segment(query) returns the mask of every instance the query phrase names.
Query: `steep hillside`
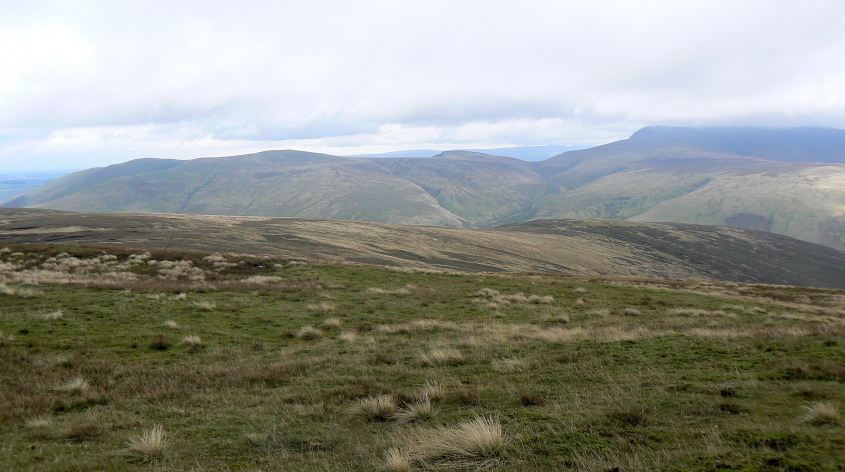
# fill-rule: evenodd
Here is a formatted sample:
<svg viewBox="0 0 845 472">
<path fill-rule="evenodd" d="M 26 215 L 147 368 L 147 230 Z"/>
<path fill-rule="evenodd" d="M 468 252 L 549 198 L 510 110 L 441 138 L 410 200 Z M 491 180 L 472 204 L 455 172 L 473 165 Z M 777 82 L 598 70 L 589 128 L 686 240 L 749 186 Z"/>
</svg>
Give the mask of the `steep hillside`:
<svg viewBox="0 0 845 472">
<path fill-rule="evenodd" d="M 287 218 L 130 214 L 84 214 L 24 209 L 0 209 L 0 241 L 10 242 L 94 244 L 138 248 L 207 251 L 371 264 L 407 268 L 494 272 L 508 271 L 692 279 L 714 279 L 731 281 L 845 288 L 845 253 L 828 248 L 768 233 L 733 228 L 678 224 L 641 223 L 612 220 L 546 220 L 503 226 L 486 230 L 391 225 L 365 222 Z"/>
</svg>

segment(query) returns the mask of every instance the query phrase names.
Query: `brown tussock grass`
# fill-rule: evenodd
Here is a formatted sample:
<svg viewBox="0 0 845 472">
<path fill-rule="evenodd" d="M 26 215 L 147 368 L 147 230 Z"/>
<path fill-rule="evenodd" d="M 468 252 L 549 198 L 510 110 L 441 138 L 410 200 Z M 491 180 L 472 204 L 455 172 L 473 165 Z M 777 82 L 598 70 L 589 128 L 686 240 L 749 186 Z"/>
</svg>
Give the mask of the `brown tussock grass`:
<svg viewBox="0 0 845 472">
<path fill-rule="evenodd" d="M 422 397 L 415 401 L 406 405 L 406 406 L 396 412 L 393 417 L 400 423 L 409 423 L 433 418 L 437 413 L 435 409 L 433 409 L 430 398 L 426 397 Z"/>
<path fill-rule="evenodd" d="M 138 435 L 130 437 L 127 441 L 127 451 L 129 455 L 138 459 L 143 462 L 156 460 L 162 458 L 169 441 L 167 435 L 162 426 L 156 425 L 150 429 Z"/>
<path fill-rule="evenodd" d="M 323 338 L 324 333 L 320 330 L 310 325 L 306 325 L 301 328 L 296 334 L 296 338 L 307 340 L 314 340 Z"/>
<path fill-rule="evenodd" d="M 431 366 L 450 365 L 454 365 L 462 363 L 464 360 L 464 355 L 460 350 L 451 348 L 435 348 L 420 354 L 420 359 L 423 364 Z"/>
<path fill-rule="evenodd" d="M 490 466 L 501 456 L 509 442 L 509 438 L 504 432 L 498 419 L 487 417 L 476 417 L 451 426 L 444 426 L 428 429 L 420 429 L 410 432 L 403 441 L 404 445 L 398 449 L 398 453 L 409 461 L 425 467 L 448 469 L 473 468 L 481 469 Z"/>
<path fill-rule="evenodd" d="M 393 418 L 398 411 L 398 407 L 391 395 L 380 395 L 378 396 L 367 397 L 357 401 L 350 411 L 353 416 L 366 421 L 387 421 Z"/>
<path fill-rule="evenodd" d="M 839 422 L 839 413 L 836 405 L 831 402 L 820 401 L 801 406 L 804 413 L 798 421 L 802 423 L 807 423 L 815 426 L 819 426 L 829 424 L 835 424 Z"/>
<path fill-rule="evenodd" d="M 342 325 L 342 323 L 340 319 L 336 317 L 332 317 L 327 319 L 323 321 L 322 326 L 332 329 L 339 329 Z"/>
</svg>

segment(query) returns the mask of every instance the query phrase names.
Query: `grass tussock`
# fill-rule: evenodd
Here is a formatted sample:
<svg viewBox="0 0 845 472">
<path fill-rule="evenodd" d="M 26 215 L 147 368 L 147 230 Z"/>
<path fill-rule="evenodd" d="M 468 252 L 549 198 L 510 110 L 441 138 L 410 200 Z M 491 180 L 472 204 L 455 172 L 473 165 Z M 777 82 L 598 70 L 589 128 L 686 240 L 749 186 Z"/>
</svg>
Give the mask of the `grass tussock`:
<svg viewBox="0 0 845 472">
<path fill-rule="evenodd" d="M 71 394 L 79 394 L 84 393 L 88 390 L 90 386 L 88 380 L 82 377 L 77 376 L 59 385 L 55 389 L 56 391 L 65 392 Z"/>
<path fill-rule="evenodd" d="M 305 340 L 314 340 L 321 339 L 324 335 L 323 331 L 314 327 L 310 325 L 306 325 L 301 328 L 296 334 L 297 338 Z"/>
<path fill-rule="evenodd" d="M 436 410 L 432 406 L 430 398 L 424 397 L 407 405 L 396 412 L 393 417 L 400 423 L 408 423 L 420 421 L 433 418 L 436 414 Z"/>
<path fill-rule="evenodd" d="M 173 329 L 177 329 L 180 327 L 179 326 L 177 322 L 173 320 L 167 320 L 162 324 L 167 327 Z"/>
<path fill-rule="evenodd" d="M 328 313 L 336 308 L 334 304 L 326 302 L 321 302 L 317 304 L 310 304 L 306 307 L 313 312 L 318 315 L 322 315 Z"/>
<path fill-rule="evenodd" d="M 419 429 L 408 434 L 404 441 L 404 445 L 397 450 L 412 463 L 428 468 L 458 469 L 463 468 L 483 468 L 493 463 L 501 457 L 509 441 L 498 419 L 487 417 L 477 417 L 461 422 L 454 426 L 442 426 L 430 429 Z"/>
<path fill-rule="evenodd" d="M 464 362 L 465 358 L 463 354 L 460 350 L 451 348 L 435 348 L 420 354 L 420 360 L 425 365 L 433 366 L 454 365 L 460 364 Z"/>
<path fill-rule="evenodd" d="M 209 301 L 205 300 L 201 300 L 193 303 L 193 304 L 198 310 L 207 312 L 214 311 L 217 307 L 216 303 Z"/>
<path fill-rule="evenodd" d="M 387 450 L 384 455 L 384 470 L 391 472 L 408 472 L 412 470 L 412 461 L 410 457 L 398 448 L 394 447 Z"/>
<path fill-rule="evenodd" d="M 325 319 L 322 324 L 325 328 L 333 329 L 337 329 L 341 328 L 342 324 L 341 320 L 340 319 L 336 317 Z"/>
<path fill-rule="evenodd" d="M 441 400 L 445 397 L 447 389 L 445 380 L 433 379 L 431 380 L 427 380 L 423 386 L 420 394 L 420 398 L 432 400 Z"/>
<path fill-rule="evenodd" d="M 391 395 L 379 395 L 361 399 L 357 401 L 351 410 L 352 416 L 367 421 L 387 421 L 393 418 L 398 411 L 398 407 L 394 399 Z"/>
<path fill-rule="evenodd" d="M 64 318 L 64 312 L 61 310 L 56 310 L 42 314 L 42 318 L 46 320 L 53 320 L 51 321 L 59 320 Z"/>
<path fill-rule="evenodd" d="M 48 414 L 44 415 L 39 415 L 31 417 L 26 420 L 24 424 L 27 428 L 34 429 L 44 429 L 49 427 L 53 425 L 53 420 L 52 415 Z"/>
<path fill-rule="evenodd" d="M 162 426 L 156 425 L 150 429 L 138 435 L 130 437 L 127 441 L 127 451 L 129 455 L 143 462 L 151 462 L 162 458 L 168 445 L 168 437 Z"/>
<path fill-rule="evenodd" d="M 801 423 L 805 423 L 817 426 L 829 424 L 836 424 L 839 420 L 839 413 L 835 404 L 828 401 L 820 401 L 801 406 L 804 413 L 799 420 Z"/>
<path fill-rule="evenodd" d="M 360 336 L 357 332 L 351 331 L 345 331 L 338 334 L 338 339 L 349 343 L 353 343 L 359 340 Z"/>
<path fill-rule="evenodd" d="M 194 352 L 203 349 L 205 346 L 202 340 L 199 336 L 194 335 L 190 335 L 183 338 L 181 343 L 188 347 L 190 351 Z"/>
</svg>

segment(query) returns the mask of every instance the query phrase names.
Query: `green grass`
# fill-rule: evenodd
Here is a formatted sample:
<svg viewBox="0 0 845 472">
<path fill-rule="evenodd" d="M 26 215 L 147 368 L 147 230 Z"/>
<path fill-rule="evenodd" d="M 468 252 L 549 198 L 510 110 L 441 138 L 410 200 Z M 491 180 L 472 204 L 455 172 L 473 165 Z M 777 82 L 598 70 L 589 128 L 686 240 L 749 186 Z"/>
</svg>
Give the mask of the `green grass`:
<svg viewBox="0 0 845 472">
<path fill-rule="evenodd" d="M 845 426 L 840 413 L 845 405 L 845 312 L 842 291 L 720 283 L 540 275 L 437 274 L 345 265 L 288 265 L 279 260 L 225 256 L 231 267 L 202 260 L 203 254 L 153 252 L 151 259 L 188 261 L 203 272 L 203 280 L 152 269 L 148 263 L 125 265 L 130 253 L 114 250 L 115 260 L 103 256 L 102 249 L 16 246 L 0 254 L 0 279 L 9 290 L 0 293 L 0 470 L 375 470 L 385 468 L 417 470 L 490 467 L 502 470 L 646 470 L 841 471 L 845 464 Z M 478 423 L 504 438 L 465 454 L 452 451 L 453 436 Z M 71 263 L 60 278 L 39 271 L 48 259 L 65 251 L 79 259 L 99 257 L 103 264 Z M 361 413 L 361 405 L 373 398 L 391 399 L 396 411 L 375 415 Z M 140 444 L 155 431 L 163 432 L 163 443 L 139 453 Z M 427 363 L 426 354 L 459 351 L 463 358 Z M 555 297 L 550 303 L 529 303 L 530 295 Z M 308 325 L 320 330 L 321 336 L 297 335 Z M 133 281 L 117 275 L 122 269 L 139 277 Z M 265 276 L 262 282 L 239 282 L 255 275 Z M 494 290 L 504 302 L 489 304 Z M 184 340 L 196 336 L 201 346 Z M 428 397 L 431 409 L 419 407 Z M 45 316 L 61 309 L 62 317 Z"/>
</svg>

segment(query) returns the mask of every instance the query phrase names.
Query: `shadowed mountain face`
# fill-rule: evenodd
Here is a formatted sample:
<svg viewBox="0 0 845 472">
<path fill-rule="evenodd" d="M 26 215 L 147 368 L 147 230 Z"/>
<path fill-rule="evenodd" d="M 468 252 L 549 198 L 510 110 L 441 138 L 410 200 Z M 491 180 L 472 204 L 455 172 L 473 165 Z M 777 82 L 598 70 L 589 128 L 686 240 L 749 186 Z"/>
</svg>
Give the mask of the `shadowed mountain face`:
<svg viewBox="0 0 845 472">
<path fill-rule="evenodd" d="M 251 155 L 183 161 L 147 159 L 72 174 L 22 195 L 3 206 L 47 208 L 91 212 L 141 212 L 303 217 L 478 228 L 545 218 L 601 218 L 724 225 L 765 230 L 845 250 L 845 130 L 814 128 L 775 129 L 646 127 L 628 139 L 585 150 L 567 152 L 538 163 L 465 151 L 451 151 L 428 158 L 369 159 L 341 157 L 293 151 L 270 151 Z"/>
<path fill-rule="evenodd" d="M 191 250 L 207 252 L 225 252 L 371 264 L 407 268 L 489 272 L 510 271 L 713 280 L 845 288 L 845 252 L 769 233 L 734 228 L 683 224 L 645 223 L 610 220 L 540 220 L 496 227 L 487 230 L 395 225 L 365 222 L 290 218 L 131 214 L 86 214 L 27 209 L 0 209 L 0 244 L 14 242 L 124 246 L 134 248 Z"/>
</svg>

